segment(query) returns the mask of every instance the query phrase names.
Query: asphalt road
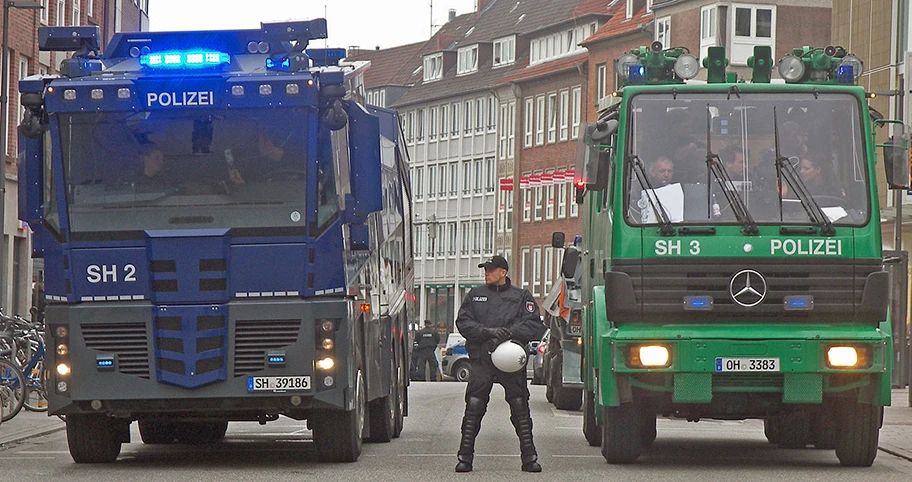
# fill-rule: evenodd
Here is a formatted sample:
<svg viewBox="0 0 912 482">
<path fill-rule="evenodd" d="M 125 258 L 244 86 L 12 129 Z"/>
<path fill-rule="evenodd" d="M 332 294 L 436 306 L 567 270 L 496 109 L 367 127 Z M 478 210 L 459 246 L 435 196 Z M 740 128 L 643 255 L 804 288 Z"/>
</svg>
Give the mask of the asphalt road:
<svg viewBox="0 0 912 482">
<path fill-rule="evenodd" d="M 0 461 L 6 480 L 246 481 L 315 480 L 374 481 L 413 481 L 482 480 L 489 481 L 544 480 L 672 480 L 676 482 L 736 480 L 907 481 L 912 479 L 912 462 L 880 451 L 873 467 L 862 469 L 841 468 L 833 452 L 813 449 L 792 450 L 780 449 L 767 444 L 758 421 L 735 422 L 659 420 L 657 441 L 634 465 L 618 466 L 607 465 L 597 447 L 589 447 L 581 434 L 581 413 L 556 410 L 545 401 L 543 387 L 531 386 L 535 440 L 544 470 L 541 474 L 521 473 L 517 440 L 508 418 L 508 409 L 501 389 L 496 387 L 478 439 L 475 472 L 460 475 L 453 472 L 462 413 L 464 384 L 453 382 L 417 382 L 410 386 L 411 412 L 401 437 L 387 444 L 365 444 L 360 461 L 350 464 L 327 464 L 316 461 L 309 430 L 300 422 L 284 418 L 263 426 L 253 423 L 231 423 L 226 439 L 218 444 L 195 446 L 183 445 L 143 446 L 134 423 L 133 443 L 125 445 L 117 463 L 100 465 L 76 465 L 67 453 L 65 432 L 58 432 L 0 448 Z"/>
</svg>

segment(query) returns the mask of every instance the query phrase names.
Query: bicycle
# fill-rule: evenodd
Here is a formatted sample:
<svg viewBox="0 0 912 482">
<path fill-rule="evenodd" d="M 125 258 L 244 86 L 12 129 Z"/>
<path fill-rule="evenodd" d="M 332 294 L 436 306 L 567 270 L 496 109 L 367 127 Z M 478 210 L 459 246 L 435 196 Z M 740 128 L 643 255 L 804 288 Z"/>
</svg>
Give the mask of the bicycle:
<svg viewBox="0 0 912 482">
<path fill-rule="evenodd" d="M 5 326 L 5 332 L 0 343 L 0 355 L 8 357 L 22 372 L 25 378 L 25 398 L 22 405 L 28 410 L 38 412 L 43 412 L 48 410 L 46 383 L 45 361 L 46 351 L 44 340 L 42 323 L 32 323 L 18 316 L 7 317 L 0 313 L 0 318 Z"/>
<path fill-rule="evenodd" d="M 17 415 L 23 406 L 25 399 L 25 393 L 26 381 L 25 377 L 21 371 L 13 362 L 6 358 L 0 358 L 0 413 L 2 413 L 0 420 L 7 421 L 11 419 Z"/>
</svg>

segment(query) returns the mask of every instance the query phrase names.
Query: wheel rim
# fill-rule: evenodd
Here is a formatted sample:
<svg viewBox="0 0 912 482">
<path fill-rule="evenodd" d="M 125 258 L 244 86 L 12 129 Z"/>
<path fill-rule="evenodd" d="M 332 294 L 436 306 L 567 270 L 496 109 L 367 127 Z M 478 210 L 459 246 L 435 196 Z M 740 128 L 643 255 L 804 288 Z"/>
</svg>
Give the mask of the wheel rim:
<svg viewBox="0 0 912 482">
<path fill-rule="evenodd" d="M 365 397 L 363 385 L 362 373 L 360 369 L 357 374 L 356 402 L 355 410 L 357 411 L 356 417 L 357 421 L 357 431 L 358 437 L 362 437 L 365 424 L 365 412 L 364 401 Z"/>
</svg>

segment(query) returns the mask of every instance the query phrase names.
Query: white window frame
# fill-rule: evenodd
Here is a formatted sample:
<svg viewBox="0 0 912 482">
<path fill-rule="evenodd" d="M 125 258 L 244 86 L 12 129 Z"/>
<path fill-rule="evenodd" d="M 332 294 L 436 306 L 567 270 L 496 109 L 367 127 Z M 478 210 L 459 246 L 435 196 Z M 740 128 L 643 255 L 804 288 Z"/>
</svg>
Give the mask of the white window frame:
<svg viewBox="0 0 912 482">
<path fill-rule="evenodd" d="M 452 198 L 456 198 L 458 195 L 458 162 L 453 162 L 448 165 L 449 177 L 449 196 Z"/>
<path fill-rule="evenodd" d="M 660 41 L 665 49 L 671 47 L 671 16 L 666 16 L 656 20 L 655 25 L 655 40 Z"/>
<path fill-rule="evenodd" d="M 65 4 L 66 4 L 65 0 L 57 0 L 56 21 L 56 26 L 66 26 Z"/>
<path fill-rule="evenodd" d="M 422 199 L 424 196 L 424 167 L 415 167 L 415 175 L 413 179 L 414 184 L 413 188 L 415 197 L 415 199 Z"/>
<path fill-rule="evenodd" d="M 483 98 L 475 98 L 475 132 L 478 133 L 482 132 L 484 130 L 485 114 L 484 110 L 485 106 L 485 102 Z"/>
<path fill-rule="evenodd" d="M 489 193 L 493 193 L 495 190 L 496 166 L 496 161 L 494 157 L 489 157 L 485 159 L 485 192 Z"/>
<path fill-rule="evenodd" d="M 457 249 L 457 222 L 448 222 L 447 225 L 447 254 L 450 256 L 455 256 Z"/>
<path fill-rule="evenodd" d="M 535 145 L 540 146 L 544 144 L 545 138 L 545 95 L 540 95 L 536 97 L 536 122 Z"/>
<path fill-rule="evenodd" d="M 464 195 L 468 195 L 472 193 L 471 182 L 472 164 L 470 160 L 462 161 L 463 169 L 463 187 L 462 192 Z"/>
<path fill-rule="evenodd" d="M 515 61 L 515 35 L 494 40 L 493 47 L 493 62 L 492 67 L 499 67 L 513 64 Z"/>
<path fill-rule="evenodd" d="M 498 153 L 501 159 L 505 159 L 507 156 L 507 144 L 508 130 L 507 126 L 509 125 L 508 118 L 508 104 L 501 104 L 499 111 L 501 128 L 498 134 Z"/>
<path fill-rule="evenodd" d="M 424 259 L 424 254 L 423 250 L 424 246 L 425 231 L 425 226 L 421 225 L 417 225 L 415 228 L 414 251 L 417 258 Z"/>
<path fill-rule="evenodd" d="M 467 256 L 470 251 L 470 242 L 471 238 L 470 223 L 467 221 L 463 221 L 461 224 L 461 230 L 462 234 L 461 239 L 462 240 L 461 245 L 460 254 L 463 256 Z"/>
<path fill-rule="evenodd" d="M 457 138 L 459 135 L 459 113 L 460 103 L 451 103 L 451 109 L 452 115 L 450 127 L 450 132 L 451 138 Z"/>
<path fill-rule="evenodd" d="M 570 199 L 569 203 L 570 209 L 569 208 L 571 218 L 579 218 L 579 206 L 575 199 L 575 189 L 572 184 L 572 180 L 571 179 L 570 192 Z"/>
<path fill-rule="evenodd" d="M 700 20 L 700 58 L 706 58 L 709 47 L 719 45 L 718 32 L 718 7 L 715 5 L 701 7 Z"/>
<path fill-rule="evenodd" d="M 480 220 L 472 221 L 472 253 L 476 255 L 480 255 L 482 251 L 483 235 L 482 228 L 482 224 Z"/>
<path fill-rule="evenodd" d="M 91 17 L 94 16 L 94 0 L 86 0 L 86 11 L 87 17 Z"/>
<path fill-rule="evenodd" d="M 465 75 L 478 71 L 478 43 L 470 46 L 461 48 L 457 50 L 457 75 Z"/>
<path fill-rule="evenodd" d="M 514 191 L 503 191 L 506 193 L 505 224 L 505 232 L 512 232 L 513 223 L 514 201 Z M 516 189 L 515 183 L 513 188 Z"/>
<path fill-rule="evenodd" d="M 557 184 L 557 210 L 556 215 L 558 219 L 565 219 L 567 216 L 567 194 L 569 183 L 565 181 Z"/>
<path fill-rule="evenodd" d="M 548 93 L 548 119 L 547 142 L 551 144 L 555 143 L 557 139 L 558 112 L 557 107 L 557 93 Z"/>
<path fill-rule="evenodd" d="M 484 241 L 483 254 L 486 256 L 493 254 L 494 244 L 494 221 L 489 219 L 484 221 Z"/>
<path fill-rule="evenodd" d="M 429 82 L 436 81 L 442 79 L 443 71 L 443 53 L 435 53 L 437 54 L 426 55 L 423 60 L 423 82 Z"/>
<path fill-rule="evenodd" d="M 474 188 L 474 192 L 477 196 L 484 192 L 484 184 L 485 180 L 484 175 L 484 165 L 482 159 L 475 159 L 473 162 L 474 179 L 475 181 L 473 186 Z"/>
<path fill-rule="evenodd" d="M 531 221 L 531 214 L 532 210 L 531 206 L 532 200 L 532 191 L 531 187 L 527 187 L 522 189 L 523 201 L 523 205 L 522 222 L 527 223 Z"/>
<path fill-rule="evenodd" d="M 534 120 L 534 102 L 532 97 L 526 97 L 524 100 L 524 147 L 528 148 L 533 146 Z"/>
<path fill-rule="evenodd" d="M 473 119 L 473 100 L 465 100 L 463 107 L 463 130 L 465 135 L 469 135 L 473 129 L 472 123 Z"/>
<path fill-rule="evenodd" d="M 49 0 L 40 0 L 39 3 L 42 7 L 39 11 L 39 19 L 41 24 L 47 26 L 49 21 Z"/>
<path fill-rule="evenodd" d="M 508 131 L 508 158 L 514 158 L 515 150 L 516 115 L 516 105 L 515 101 L 508 102 L 508 121 L 506 124 Z"/>
<path fill-rule="evenodd" d="M 548 292 L 552 284 L 554 276 L 554 248 L 551 246 L 545 246 L 544 251 L 544 260 L 543 264 L 544 270 L 544 292 Z"/>
<path fill-rule="evenodd" d="M 488 132 L 495 132 L 497 127 L 497 119 L 498 105 L 497 98 L 493 96 L 489 96 L 487 100 L 487 110 L 486 114 L 487 122 L 487 128 Z"/>
<path fill-rule="evenodd" d="M 448 170 L 446 164 L 439 164 L 439 170 L 438 198 L 442 199 L 448 196 L 448 185 L 447 180 Z"/>
<path fill-rule="evenodd" d="M 731 47 L 729 55 L 731 65 L 746 65 L 748 57 L 752 56 L 754 45 L 770 46 L 774 53 L 776 49 L 777 6 L 773 4 L 735 4 L 730 5 L 729 21 L 731 37 L 730 36 Z M 742 9 L 750 9 L 750 35 L 736 35 L 736 24 L 737 12 Z M 758 10 L 770 10 L 770 37 L 757 37 L 758 18 L 757 14 Z"/>
<path fill-rule="evenodd" d="M 427 168 L 427 195 L 428 199 L 435 199 L 437 195 L 436 187 L 436 183 L 437 165 L 428 165 Z"/>
<path fill-rule="evenodd" d="M 80 16 L 81 12 L 80 4 L 81 0 L 73 0 L 72 17 L 72 25 L 77 26 L 81 25 L 81 20 Z"/>
<path fill-rule="evenodd" d="M 539 185 L 531 188 L 532 192 L 532 207 L 533 221 L 542 221 L 544 212 L 543 205 L 543 188 L 540 181 L 542 173 L 539 171 L 534 175 L 539 177 Z"/>
<path fill-rule="evenodd" d="M 449 104 L 444 104 L 440 106 L 439 129 L 439 135 L 442 141 L 448 137 L 449 117 Z"/>
<path fill-rule="evenodd" d="M 553 171 L 547 171 L 548 177 L 552 179 L 548 184 L 544 186 L 545 200 L 544 199 L 545 207 L 545 218 L 548 220 L 555 220 L 555 185 L 553 182 Z"/>
<path fill-rule="evenodd" d="M 520 279 L 522 289 L 528 289 L 529 285 L 529 281 L 531 273 L 530 261 L 531 255 L 531 250 L 527 247 L 523 247 L 521 250 L 521 267 L 522 269 Z"/>
<path fill-rule="evenodd" d="M 572 101 L 571 116 L 572 119 L 571 124 L 571 139 L 576 139 L 579 137 L 582 114 L 581 110 L 582 106 L 581 95 L 581 86 L 572 87 L 571 94 Z"/>
<path fill-rule="evenodd" d="M 532 248 L 532 271 L 531 294 L 536 297 L 541 295 L 541 278 L 542 246 L 536 246 Z"/>
<path fill-rule="evenodd" d="M 438 110 L 437 106 L 433 106 L 429 108 L 428 129 L 428 134 L 429 140 L 436 140 L 437 134 L 437 118 Z"/>
<path fill-rule="evenodd" d="M 413 143 L 414 139 L 414 133 L 415 123 L 414 119 L 415 115 L 415 111 L 409 111 L 406 116 L 406 126 L 405 130 L 406 134 L 406 139 L 408 143 Z"/>
<path fill-rule="evenodd" d="M 569 137 L 569 90 L 564 89 L 559 92 L 559 141 L 567 141 Z"/>
<path fill-rule="evenodd" d="M 605 63 L 601 63 L 596 65 L 596 76 L 595 80 L 596 84 L 596 101 L 597 101 L 603 98 L 607 95 L 607 67 Z"/>
<path fill-rule="evenodd" d="M 424 137 L 425 113 L 424 109 L 418 109 L 416 113 L 416 141 L 423 141 Z"/>
</svg>

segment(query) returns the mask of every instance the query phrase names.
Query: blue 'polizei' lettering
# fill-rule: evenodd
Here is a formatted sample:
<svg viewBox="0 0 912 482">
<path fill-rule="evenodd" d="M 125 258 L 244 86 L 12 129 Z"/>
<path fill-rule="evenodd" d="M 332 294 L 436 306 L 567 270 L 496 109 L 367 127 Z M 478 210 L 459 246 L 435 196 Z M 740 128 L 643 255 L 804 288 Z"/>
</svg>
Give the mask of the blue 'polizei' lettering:
<svg viewBox="0 0 912 482">
<path fill-rule="evenodd" d="M 162 107 L 197 106 L 207 106 L 214 105 L 214 97 L 212 91 L 193 91 L 189 92 L 151 92 L 147 93 L 147 107 L 151 107 L 155 105 Z"/>
</svg>

